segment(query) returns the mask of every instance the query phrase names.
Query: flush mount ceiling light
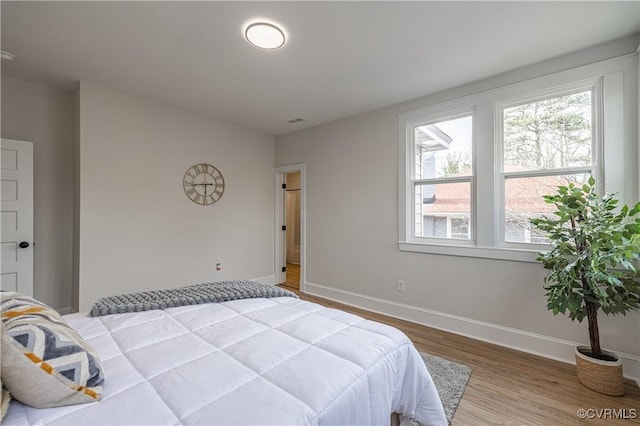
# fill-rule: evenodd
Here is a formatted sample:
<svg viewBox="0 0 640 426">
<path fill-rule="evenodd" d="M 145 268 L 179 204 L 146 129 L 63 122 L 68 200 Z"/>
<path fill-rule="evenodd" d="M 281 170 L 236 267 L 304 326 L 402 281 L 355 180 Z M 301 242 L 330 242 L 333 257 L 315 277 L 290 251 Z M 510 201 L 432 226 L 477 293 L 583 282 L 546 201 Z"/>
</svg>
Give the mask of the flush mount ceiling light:
<svg viewBox="0 0 640 426">
<path fill-rule="evenodd" d="M 283 46 L 285 42 L 285 35 L 282 29 L 273 24 L 262 22 L 257 22 L 249 25 L 245 30 L 245 37 L 251 44 L 257 47 L 270 50 L 277 49 Z"/>
</svg>

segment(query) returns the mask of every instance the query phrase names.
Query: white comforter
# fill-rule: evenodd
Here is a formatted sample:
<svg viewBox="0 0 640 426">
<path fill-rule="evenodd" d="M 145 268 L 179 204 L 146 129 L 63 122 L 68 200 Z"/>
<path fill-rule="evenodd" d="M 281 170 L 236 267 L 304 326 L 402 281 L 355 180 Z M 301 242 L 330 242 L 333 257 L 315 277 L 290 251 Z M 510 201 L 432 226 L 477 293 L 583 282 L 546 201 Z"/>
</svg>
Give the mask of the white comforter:
<svg viewBox="0 0 640 426">
<path fill-rule="evenodd" d="M 343 312 L 292 298 L 285 297 L 269 299 L 249 299 L 127 314 L 92 317 L 82 313 L 65 316 L 67 320 L 96 350 L 104 364 L 105 378 L 103 397 L 100 402 L 48 409 L 35 409 L 13 401 L 2 425 L 81 424 L 175 425 L 179 424 L 294 425 L 389 425 L 391 412 L 398 412 L 425 425 L 447 425 L 443 409 L 432 380 L 420 356 L 408 338 L 397 329 Z"/>
</svg>

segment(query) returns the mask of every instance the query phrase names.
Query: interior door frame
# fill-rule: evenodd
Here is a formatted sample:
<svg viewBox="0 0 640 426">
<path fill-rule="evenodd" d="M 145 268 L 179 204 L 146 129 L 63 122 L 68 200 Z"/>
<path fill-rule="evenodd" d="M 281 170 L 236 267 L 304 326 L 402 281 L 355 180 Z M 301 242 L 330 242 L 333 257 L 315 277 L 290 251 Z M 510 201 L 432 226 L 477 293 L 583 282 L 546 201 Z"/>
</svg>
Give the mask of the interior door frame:
<svg viewBox="0 0 640 426">
<path fill-rule="evenodd" d="M 286 274 L 280 268 L 287 263 L 284 257 L 285 239 L 285 234 L 282 230 L 285 218 L 285 192 L 281 186 L 285 181 L 285 174 L 295 172 L 300 172 L 300 292 L 305 293 L 306 281 L 306 176 L 305 163 L 297 163 L 288 165 L 276 167 L 275 172 L 275 243 L 274 247 L 275 251 L 275 264 L 274 268 L 275 284 L 284 282 Z"/>
</svg>

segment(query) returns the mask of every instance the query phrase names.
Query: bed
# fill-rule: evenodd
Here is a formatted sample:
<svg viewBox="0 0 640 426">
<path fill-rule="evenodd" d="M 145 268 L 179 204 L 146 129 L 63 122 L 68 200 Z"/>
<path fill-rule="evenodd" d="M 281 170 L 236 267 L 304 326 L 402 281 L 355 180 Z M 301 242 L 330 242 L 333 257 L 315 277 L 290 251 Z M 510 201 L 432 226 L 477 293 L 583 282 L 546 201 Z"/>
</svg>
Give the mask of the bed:
<svg viewBox="0 0 640 426">
<path fill-rule="evenodd" d="M 447 425 L 445 415 L 433 382 L 419 354 L 409 339 L 397 329 L 350 314 L 291 297 L 244 299 L 93 317 L 85 313 L 67 315 L 63 318 L 94 348 L 104 366 L 104 383 L 101 401 L 53 408 L 37 409 L 12 400 L 2 425 L 97 424 L 149 425 L 389 425 L 391 413 L 401 413 L 405 423 L 414 420 L 422 425 Z"/>
</svg>

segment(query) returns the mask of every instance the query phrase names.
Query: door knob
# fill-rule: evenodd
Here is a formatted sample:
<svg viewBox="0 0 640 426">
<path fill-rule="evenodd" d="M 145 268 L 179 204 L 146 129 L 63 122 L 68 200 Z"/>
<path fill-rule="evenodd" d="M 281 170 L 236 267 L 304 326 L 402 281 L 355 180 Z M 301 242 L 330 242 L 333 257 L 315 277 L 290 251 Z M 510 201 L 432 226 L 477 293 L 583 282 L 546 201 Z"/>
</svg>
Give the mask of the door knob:
<svg viewBox="0 0 640 426">
<path fill-rule="evenodd" d="M 19 243 L 19 247 L 23 249 L 27 248 L 31 245 L 28 242 L 24 241 Z"/>
</svg>

